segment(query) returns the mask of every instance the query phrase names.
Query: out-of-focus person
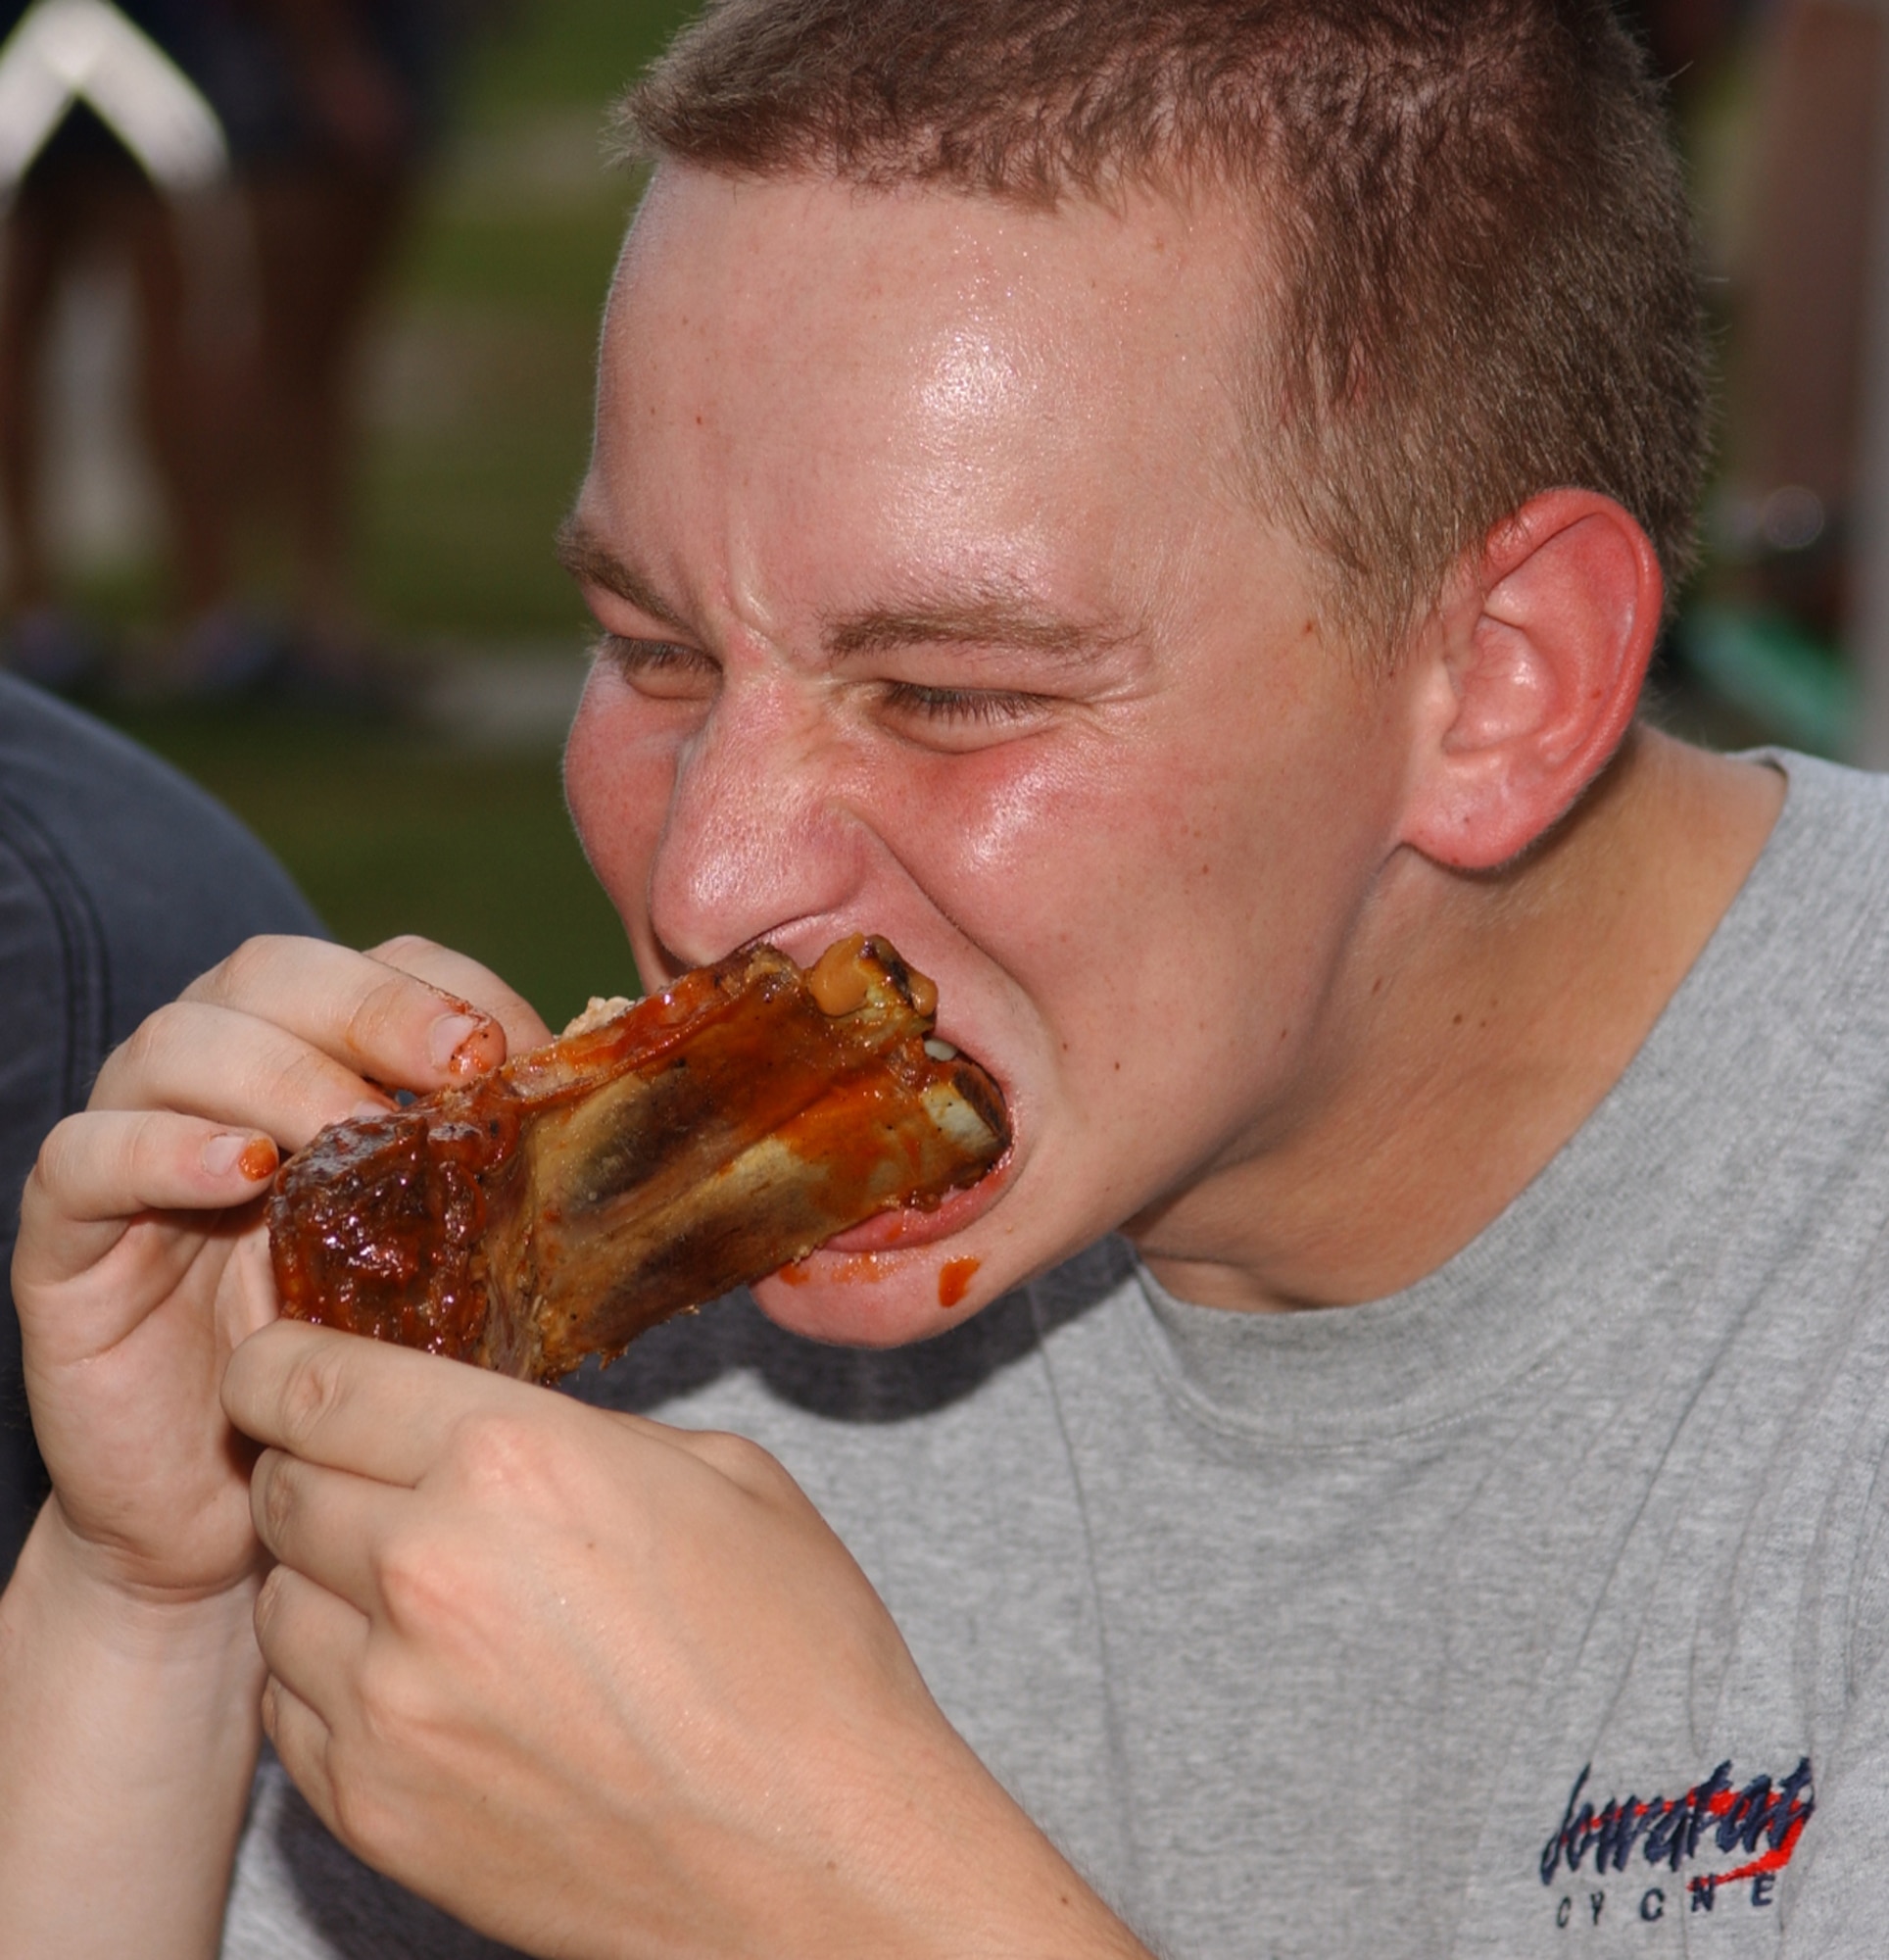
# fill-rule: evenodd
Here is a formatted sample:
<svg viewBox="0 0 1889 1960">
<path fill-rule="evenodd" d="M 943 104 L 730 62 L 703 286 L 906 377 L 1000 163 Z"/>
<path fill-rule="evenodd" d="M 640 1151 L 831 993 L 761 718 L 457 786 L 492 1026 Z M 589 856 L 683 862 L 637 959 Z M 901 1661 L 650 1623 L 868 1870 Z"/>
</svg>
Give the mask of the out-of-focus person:
<svg viewBox="0 0 1889 1960">
<path fill-rule="evenodd" d="M 358 696 L 380 692 L 381 675 L 349 566 L 361 345 L 439 120 L 448 56 L 479 0 L 129 0 L 120 11 L 197 85 L 218 117 L 236 168 L 246 219 L 213 255 L 187 250 L 179 215 L 109 126 L 78 102 L 32 165 L 7 216 L 5 290 L 0 299 L 0 469 L 7 569 L 5 662 L 54 687 L 73 685 L 97 662 L 93 638 L 62 602 L 46 542 L 42 457 L 45 356 L 62 284 L 102 253 L 126 261 L 135 279 L 141 417 L 165 510 L 171 561 L 169 630 L 139 678 L 147 686 L 220 694 L 289 675 Z M 244 559 L 238 514 L 279 530 L 288 576 L 285 633 L 232 569 Z M 29 12 L 26 0 L 0 0 L 0 35 Z"/>
<path fill-rule="evenodd" d="M 386 681 L 350 569 L 350 547 L 360 416 L 359 367 L 364 331 L 387 273 L 440 118 L 442 80 L 472 5 L 459 0 L 212 0 L 221 46 L 240 51 L 219 78 L 218 96 L 254 220 L 259 324 L 258 402 L 247 465 L 257 507 L 283 530 L 289 564 L 289 638 L 278 651 L 298 677 L 355 695 L 378 693 Z"/>
<path fill-rule="evenodd" d="M 1676 96 L 1683 97 L 1713 73 L 1752 10 L 1752 0 L 1620 0 L 1617 11 L 1644 41 L 1651 56 L 1654 73 L 1665 78 Z"/>
<path fill-rule="evenodd" d="M 121 736 L 12 676 L 0 674 L 0 999 L 8 1004 L 8 1039 L 0 1054 L 0 1585 L 4 1583 L 46 1492 L 22 1382 L 20 1334 L 9 1279 L 22 1188 L 43 1139 L 63 1116 L 83 1105 L 104 1057 L 157 1006 L 253 934 L 320 931 L 313 912 L 264 849 L 210 798 Z"/>
<path fill-rule="evenodd" d="M 1747 264 L 1733 352 L 1722 544 L 1737 568 L 1738 597 L 1829 644 L 1838 641 L 1851 621 L 1851 521 L 1858 503 L 1869 303 L 1877 222 L 1874 192 L 1884 92 L 1885 10 L 1880 0 L 1773 0 L 1761 24 L 1762 94 Z"/>
<path fill-rule="evenodd" d="M 68 280 L 86 265 L 109 259 L 128 269 L 135 297 L 138 396 L 143 434 L 163 502 L 169 563 L 168 608 L 184 636 L 213 634 L 227 606 L 231 582 L 221 408 L 228 375 L 217 371 L 227 349 L 211 343 L 218 313 L 197 301 L 177 213 L 112 129 L 83 101 L 74 104 L 24 174 L 0 225 L 0 540 L 6 565 L 0 662 L 57 688 L 84 680 L 96 657 L 95 641 L 62 594 L 46 537 L 43 377 L 59 298 Z M 186 0 L 120 0 L 118 12 L 193 80 L 205 48 L 204 22 Z M 0 45 L 31 11 L 26 0 L 0 0 Z"/>
</svg>

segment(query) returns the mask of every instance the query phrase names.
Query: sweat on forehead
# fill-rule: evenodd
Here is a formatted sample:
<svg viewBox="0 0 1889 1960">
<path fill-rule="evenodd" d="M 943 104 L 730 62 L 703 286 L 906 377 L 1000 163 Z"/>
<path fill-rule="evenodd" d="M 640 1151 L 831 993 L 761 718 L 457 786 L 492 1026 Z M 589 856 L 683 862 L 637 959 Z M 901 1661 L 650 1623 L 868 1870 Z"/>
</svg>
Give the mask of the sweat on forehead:
<svg viewBox="0 0 1889 1960">
<path fill-rule="evenodd" d="M 867 185 L 925 184 L 1041 207 L 1080 197 L 1114 200 L 1137 184 L 1209 188 L 1250 206 L 1269 250 L 1241 393 L 1264 506 L 1321 557 L 1333 624 L 1378 645 L 1393 645 L 1459 559 L 1539 490 L 1572 485 L 1614 497 L 1648 530 L 1671 579 L 1688 566 L 1706 444 L 1705 358 L 1687 202 L 1644 59 L 1604 0 L 718 0 L 631 91 L 619 114 L 626 149 L 741 176 L 828 175 Z"/>
</svg>

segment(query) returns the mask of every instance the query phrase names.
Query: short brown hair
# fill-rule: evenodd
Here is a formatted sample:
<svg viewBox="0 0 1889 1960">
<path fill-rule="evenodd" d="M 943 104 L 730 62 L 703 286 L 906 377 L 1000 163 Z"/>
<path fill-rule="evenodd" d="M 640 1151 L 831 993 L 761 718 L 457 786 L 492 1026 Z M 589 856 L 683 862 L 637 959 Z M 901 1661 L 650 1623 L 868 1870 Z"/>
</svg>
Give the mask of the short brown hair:
<svg viewBox="0 0 1889 1960">
<path fill-rule="evenodd" d="M 1380 647 L 1395 645 L 1434 600 L 1451 565 L 1538 491 L 1572 485 L 1613 496 L 1644 525 L 1674 584 L 1689 567 L 1706 443 L 1706 364 L 1687 198 L 1643 56 L 1603 0 L 715 0 L 625 99 L 619 122 L 632 150 L 743 175 L 826 174 L 869 186 L 929 185 L 1046 206 L 1071 195 L 1110 199 L 1133 185 L 1222 190 L 1263 216 L 1270 292 L 1252 351 L 1250 415 L 1262 505 L 1326 559 L 1334 619 Z"/>
</svg>

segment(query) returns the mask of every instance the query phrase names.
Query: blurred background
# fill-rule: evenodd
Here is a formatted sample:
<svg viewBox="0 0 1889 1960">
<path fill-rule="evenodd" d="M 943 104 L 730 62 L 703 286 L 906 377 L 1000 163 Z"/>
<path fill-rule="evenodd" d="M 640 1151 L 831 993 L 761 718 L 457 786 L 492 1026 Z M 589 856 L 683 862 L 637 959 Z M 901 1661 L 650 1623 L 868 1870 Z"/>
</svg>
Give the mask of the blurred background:
<svg viewBox="0 0 1889 1960">
<path fill-rule="evenodd" d="M 597 316 L 636 184 L 605 159 L 612 95 L 694 7 L 676 0 L 0 0 L 0 662 L 86 704 L 173 760 L 234 808 L 275 849 L 345 942 L 417 929 L 487 959 L 558 1022 L 593 993 L 633 989 L 627 950 L 572 838 L 557 780 L 557 748 L 583 677 L 584 617 L 549 548 L 584 466 Z M 1889 197 L 1882 196 L 1889 7 L 1858 0 L 1622 0 L 1670 86 L 1700 207 L 1726 408 L 1703 564 L 1660 658 L 1651 710 L 1685 732 L 1727 746 L 1770 739 L 1876 764 L 1889 758 Z"/>
<path fill-rule="evenodd" d="M 584 674 L 585 616 L 550 547 L 585 465 L 598 315 L 636 185 L 605 153 L 608 102 L 692 7 L 684 0 L 126 0 L 109 13 L 97 0 L 0 1 L 0 194 L 8 194 L 0 270 L 0 662 L 71 696 L 157 749 L 231 805 L 276 851 L 344 942 L 417 929 L 484 957 L 558 1023 L 595 992 L 633 991 L 623 934 L 581 858 L 561 801 L 557 751 Z"/>
</svg>

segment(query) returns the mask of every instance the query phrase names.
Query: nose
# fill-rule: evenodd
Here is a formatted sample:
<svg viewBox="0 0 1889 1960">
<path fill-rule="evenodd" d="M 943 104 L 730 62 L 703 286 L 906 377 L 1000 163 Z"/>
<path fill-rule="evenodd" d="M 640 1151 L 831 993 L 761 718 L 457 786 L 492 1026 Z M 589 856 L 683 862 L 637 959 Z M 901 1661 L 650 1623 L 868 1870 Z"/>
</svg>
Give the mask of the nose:
<svg viewBox="0 0 1889 1960">
<path fill-rule="evenodd" d="M 840 793 L 841 743 L 823 724 L 816 706 L 800 700 L 791 682 L 773 677 L 731 677 L 679 756 L 668 809 L 650 870 L 648 897 L 651 925 L 661 944 L 685 965 L 704 964 L 754 939 L 772 938 L 798 954 L 820 938 L 819 921 L 843 916 L 862 882 L 869 843 Z"/>
</svg>

